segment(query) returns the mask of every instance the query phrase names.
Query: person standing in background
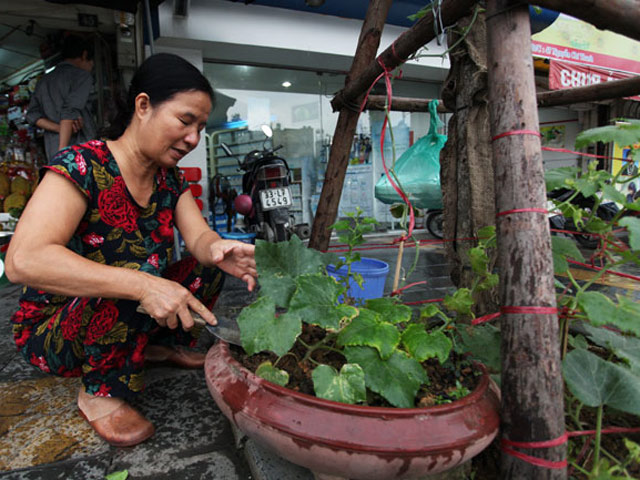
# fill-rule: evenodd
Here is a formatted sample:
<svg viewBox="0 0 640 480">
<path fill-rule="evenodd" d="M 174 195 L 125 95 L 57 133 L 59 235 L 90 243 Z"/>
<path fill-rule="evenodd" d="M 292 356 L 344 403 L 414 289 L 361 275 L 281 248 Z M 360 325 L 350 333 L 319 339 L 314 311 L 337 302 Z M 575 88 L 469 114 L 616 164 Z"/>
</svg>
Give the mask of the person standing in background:
<svg viewBox="0 0 640 480">
<path fill-rule="evenodd" d="M 60 150 L 72 144 L 82 143 L 96 138 L 97 133 L 95 123 L 89 107 L 89 97 L 93 89 L 93 78 L 91 72 L 94 65 L 92 44 L 78 35 L 69 35 L 64 39 L 62 51 L 63 62 L 59 63 L 52 72 L 48 73 L 39 81 L 29 104 L 26 118 L 29 123 L 45 130 L 44 139 L 46 155 L 49 161 Z"/>
</svg>

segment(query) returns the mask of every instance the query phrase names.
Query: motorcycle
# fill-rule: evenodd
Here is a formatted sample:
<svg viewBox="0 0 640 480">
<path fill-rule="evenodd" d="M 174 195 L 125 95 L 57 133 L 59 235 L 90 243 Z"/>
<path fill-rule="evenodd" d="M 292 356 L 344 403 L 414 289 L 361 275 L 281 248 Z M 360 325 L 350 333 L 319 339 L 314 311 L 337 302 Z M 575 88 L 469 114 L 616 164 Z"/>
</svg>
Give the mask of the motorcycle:
<svg viewBox="0 0 640 480">
<path fill-rule="evenodd" d="M 241 162 L 224 142 L 220 145 L 227 155 L 234 157 L 238 160 L 240 170 L 245 172 L 242 179 L 242 185 L 243 193 L 235 198 L 234 203 L 235 210 L 244 216 L 244 222 L 249 231 L 255 234 L 257 238 L 270 242 L 287 241 L 294 232 L 302 239 L 306 238 L 310 235 L 309 227 L 305 224 L 295 225 L 295 219 L 289 210 L 293 204 L 291 191 L 289 187 L 291 172 L 286 160 L 276 154 L 277 150 L 282 149 L 282 145 L 272 148 L 267 148 L 267 143 L 271 138 L 273 133 L 270 127 L 263 125 L 262 130 L 266 136 L 262 150 L 254 150 L 248 153 Z"/>
<path fill-rule="evenodd" d="M 560 214 L 549 214 L 550 228 L 558 230 L 571 231 L 577 242 L 583 247 L 587 249 L 596 249 L 601 241 L 595 236 L 585 233 L 581 233 L 581 229 L 577 226 L 572 218 L 568 218 Z M 585 210 L 591 211 L 595 205 L 595 200 L 592 196 L 586 197 L 581 194 L 575 195 L 575 191 L 567 188 L 559 188 L 546 193 L 549 200 L 549 210 L 553 211 L 555 207 L 551 200 L 558 202 L 563 202 L 572 198 L 570 203 Z M 619 210 L 618 206 L 613 202 L 599 204 L 596 212 L 596 216 L 605 221 L 611 221 L 618 214 Z"/>
</svg>

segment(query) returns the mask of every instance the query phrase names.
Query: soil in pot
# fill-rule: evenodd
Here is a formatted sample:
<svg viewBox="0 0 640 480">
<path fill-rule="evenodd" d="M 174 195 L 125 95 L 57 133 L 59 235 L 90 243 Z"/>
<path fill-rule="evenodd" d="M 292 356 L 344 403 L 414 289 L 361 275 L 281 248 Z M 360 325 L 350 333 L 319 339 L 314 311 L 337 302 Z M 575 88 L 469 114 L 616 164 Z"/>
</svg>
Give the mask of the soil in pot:
<svg viewBox="0 0 640 480">
<path fill-rule="evenodd" d="M 468 393 L 476 389 L 479 379 L 480 371 L 474 368 L 471 362 L 461 355 L 452 352 L 450 360 L 442 366 L 437 359 L 429 359 L 422 363 L 428 374 L 431 384 L 422 387 L 417 396 L 415 407 L 427 407 L 452 402 L 460 397 L 459 392 L 465 389 Z M 260 364 L 266 361 L 270 361 L 279 368 L 288 372 L 289 376 L 288 388 L 305 394 L 314 395 L 313 383 L 311 374 L 316 365 L 308 359 L 303 361 L 308 349 L 297 341 L 293 348 L 276 365 L 277 355 L 270 353 L 260 353 L 249 356 L 239 347 L 230 346 L 232 356 L 246 368 L 254 373 Z M 332 366 L 339 371 L 347 360 L 339 353 L 324 348 L 315 350 L 310 357 L 315 361 Z M 320 328 L 303 324 L 303 331 L 300 337 L 305 344 L 314 345 L 324 338 L 326 332 Z M 393 407 L 385 399 L 374 393 L 369 393 L 366 405 L 381 407 Z"/>
</svg>

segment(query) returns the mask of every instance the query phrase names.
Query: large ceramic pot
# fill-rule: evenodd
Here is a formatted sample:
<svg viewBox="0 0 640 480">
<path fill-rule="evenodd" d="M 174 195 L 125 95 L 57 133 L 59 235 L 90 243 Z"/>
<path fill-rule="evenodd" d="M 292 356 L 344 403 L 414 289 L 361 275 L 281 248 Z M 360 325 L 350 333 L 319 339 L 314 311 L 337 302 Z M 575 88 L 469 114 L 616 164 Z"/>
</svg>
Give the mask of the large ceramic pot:
<svg viewBox="0 0 640 480">
<path fill-rule="evenodd" d="M 219 342 L 210 349 L 206 357 L 205 372 L 207 385 L 215 401 L 226 417 L 255 442 L 294 463 L 308 468 L 317 473 L 353 479 L 378 480 L 414 478 L 450 469 L 472 458 L 489 445 L 496 435 L 499 425 L 499 392 L 485 370 L 477 388 L 469 396 L 450 404 L 425 408 L 405 409 L 348 405 L 321 399 L 281 387 L 256 376 L 232 358 L 227 343 Z"/>
</svg>

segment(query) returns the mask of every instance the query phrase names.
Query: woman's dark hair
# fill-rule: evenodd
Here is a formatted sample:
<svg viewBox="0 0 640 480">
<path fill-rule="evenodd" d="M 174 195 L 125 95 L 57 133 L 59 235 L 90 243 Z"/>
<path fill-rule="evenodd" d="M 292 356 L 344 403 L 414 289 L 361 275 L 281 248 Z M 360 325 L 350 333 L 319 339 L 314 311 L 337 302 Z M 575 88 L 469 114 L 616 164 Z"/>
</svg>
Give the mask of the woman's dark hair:
<svg viewBox="0 0 640 480">
<path fill-rule="evenodd" d="M 151 105 L 155 107 L 170 99 L 177 93 L 188 91 L 200 91 L 209 95 L 213 105 L 215 97 L 213 90 L 207 78 L 193 65 L 177 55 L 165 53 L 158 53 L 147 58 L 139 67 L 133 77 L 129 89 L 125 106 L 121 100 L 118 106 L 119 111 L 101 136 L 114 140 L 121 136 L 130 122 L 135 108 L 135 98 L 141 93 L 146 93 L 149 97 Z"/>
</svg>

